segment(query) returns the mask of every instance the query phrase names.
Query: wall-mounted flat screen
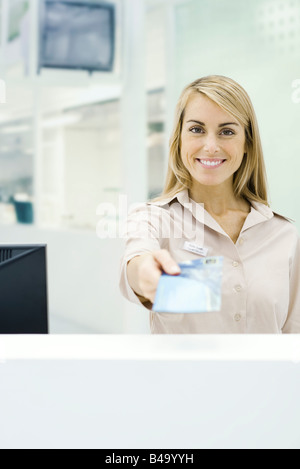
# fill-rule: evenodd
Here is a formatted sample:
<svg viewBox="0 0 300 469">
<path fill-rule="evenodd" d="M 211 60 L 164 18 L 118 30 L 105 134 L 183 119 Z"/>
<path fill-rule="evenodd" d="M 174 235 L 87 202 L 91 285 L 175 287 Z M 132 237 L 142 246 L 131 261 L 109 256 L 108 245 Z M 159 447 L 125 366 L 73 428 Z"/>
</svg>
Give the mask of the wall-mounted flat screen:
<svg viewBox="0 0 300 469">
<path fill-rule="evenodd" d="M 40 14 L 40 38 L 39 71 L 43 68 L 75 69 L 91 71 L 113 71 L 115 50 L 115 5 L 96 1 L 56 0 L 42 0 Z"/>
</svg>

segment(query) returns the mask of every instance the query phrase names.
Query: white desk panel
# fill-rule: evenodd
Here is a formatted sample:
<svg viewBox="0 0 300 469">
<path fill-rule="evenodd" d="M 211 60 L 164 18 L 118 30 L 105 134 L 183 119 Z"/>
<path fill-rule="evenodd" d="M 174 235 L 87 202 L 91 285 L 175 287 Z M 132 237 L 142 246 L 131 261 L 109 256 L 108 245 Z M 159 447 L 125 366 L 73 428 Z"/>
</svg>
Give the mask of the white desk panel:
<svg viewBox="0 0 300 469">
<path fill-rule="evenodd" d="M 70 448 L 141 449 L 254 448 L 299 448 L 300 392 L 299 337 L 164 336 L 83 336 L 13 337 L 1 336 L 0 341 L 0 448 Z"/>
</svg>

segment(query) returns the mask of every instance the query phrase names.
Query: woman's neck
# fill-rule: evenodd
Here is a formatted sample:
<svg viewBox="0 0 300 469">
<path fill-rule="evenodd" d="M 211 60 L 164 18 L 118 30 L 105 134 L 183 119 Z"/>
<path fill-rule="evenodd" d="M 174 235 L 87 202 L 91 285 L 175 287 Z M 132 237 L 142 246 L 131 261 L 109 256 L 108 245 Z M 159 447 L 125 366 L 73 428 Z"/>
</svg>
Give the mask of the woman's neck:
<svg viewBox="0 0 300 469">
<path fill-rule="evenodd" d="M 221 217 L 224 216 L 229 212 L 240 210 L 244 211 L 249 212 L 250 206 L 249 202 L 242 198 L 238 198 L 234 195 L 233 188 L 217 186 L 196 186 L 189 190 L 189 195 L 191 199 L 198 203 L 204 204 L 205 210 L 213 215 Z"/>
</svg>

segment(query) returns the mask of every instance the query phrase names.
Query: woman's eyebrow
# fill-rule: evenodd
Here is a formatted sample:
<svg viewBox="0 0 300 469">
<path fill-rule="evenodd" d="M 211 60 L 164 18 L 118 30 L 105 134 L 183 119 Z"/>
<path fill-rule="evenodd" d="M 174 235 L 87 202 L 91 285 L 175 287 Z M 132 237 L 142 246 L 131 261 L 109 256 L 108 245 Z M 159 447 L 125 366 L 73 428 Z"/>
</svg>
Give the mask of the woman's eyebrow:
<svg viewBox="0 0 300 469">
<path fill-rule="evenodd" d="M 221 124 L 218 126 L 219 128 L 230 125 L 234 125 L 239 126 L 239 124 L 234 122 L 228 122 L 230 123 L 225 123 Z M 194 120 L 190 120 L 186 122 L 189 123 L 196 123 L 200 125 L 205 127 L 205 123 L 204 123 L 200 121 Z"/>
<path fill-rule="evenodd" d="M 234 122 L 230 122 L 228 123 L 220 124 L 219 127 L 221 127 L 231 125 L 239 126 L 239 124 Z"/>
</svg>

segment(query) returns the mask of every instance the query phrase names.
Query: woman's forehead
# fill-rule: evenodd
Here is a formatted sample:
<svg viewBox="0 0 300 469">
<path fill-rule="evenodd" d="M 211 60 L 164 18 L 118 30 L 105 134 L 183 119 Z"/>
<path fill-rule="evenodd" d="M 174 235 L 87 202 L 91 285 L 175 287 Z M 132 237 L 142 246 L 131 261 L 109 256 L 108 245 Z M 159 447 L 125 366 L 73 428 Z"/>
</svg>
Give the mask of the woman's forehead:
<svg viewBox="0 0 300 469">
<path fill-rule="evenodd" d="M 192 119 L 201 118 L 202 120 L 205 118 L 211 118 L 230 119 L 237 122 L 235 118 L 229 113 L 223 109 L 216 103 L 205 95 L 201 93 L 193 93 L 189 98 L 185 110 L 185 120 Z"/>
</svg>

